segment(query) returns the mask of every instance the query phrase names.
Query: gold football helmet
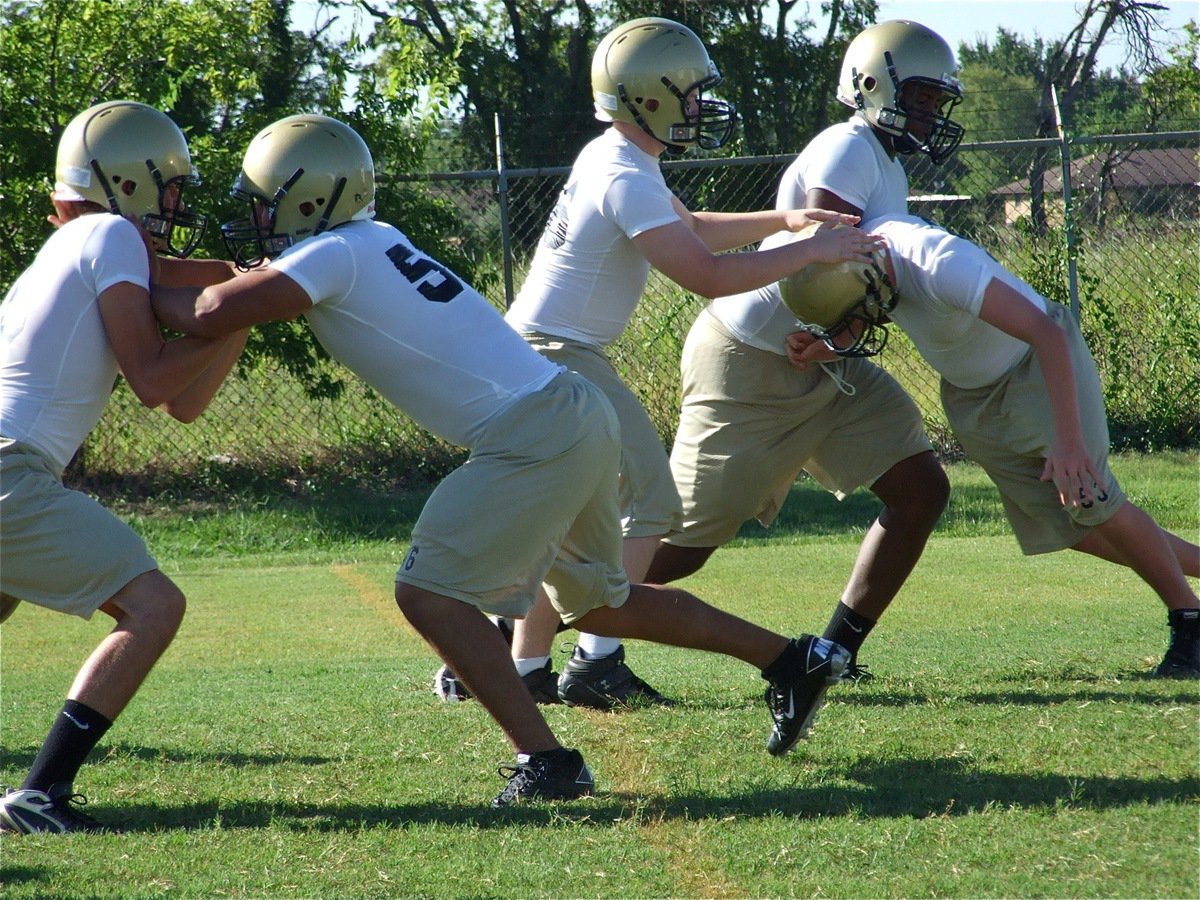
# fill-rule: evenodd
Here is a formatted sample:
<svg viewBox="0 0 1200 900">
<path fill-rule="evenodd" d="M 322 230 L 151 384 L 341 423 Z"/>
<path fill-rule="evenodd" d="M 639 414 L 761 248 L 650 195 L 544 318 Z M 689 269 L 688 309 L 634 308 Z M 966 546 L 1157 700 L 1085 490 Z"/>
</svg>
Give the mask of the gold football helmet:
<svg viewBox="0 0 1200 900">
<path fill-rule="evenodd" d="M 895 307 L 898 295 L 885 270 L 883 252 L 876 251 L 870 264 L 848 262 L 810 264 L 778 282 L 783 302 L 807 329 L 841 357 L 864 357 L 877 355 L 886 345 L 888 333 L 886 326 L 887 316 Z M 792 235 L 793 240 L 804 239 L 821 226 L 815 223 Z M 836 228 L 849 227 L 838 224 Z"/>
<path fill-rule="evenodd" d="M 957 76 L 958 66 L 951 49 L 944 39 L 925 26 L 907 20 L 893 20 L 870 26 L 855 37 L 846 50 L 840 75 L 837 98 L 840 102 L 859 111 L 871 125 L 893 137 L 896 150 L 901 153 L 924 152 L 936 165 L 949 158 L 963 138 L 964 128 L 950 119 L 952 108 L 962 100 L 962 86 Z M 939 94 L 932 112 L 910 108 L 911 93 L 922 85 L 934 89 Z"/>
<path fill-rule="evenodd" d="M 317 113 L 288 116 L 262 129 L 250 142 L 230 195 L 250 203 L 250 217 L 223 223 L 221 230 L 229 253 L 239 268 L 248 269 L 274 257 L 291 245 L 350 221 L 374 218 L 375 210 L 374 164 L 369 149 L 357 132 L 341 121 Z"/>
<path fill-rule="evenodd" d="M 135 218 L 148 231 L 158 251 L 181 258 L 194 251 L 202 236 L 208 217 L 184 211 L 182 200 L 183 187 L 200 185 L 183 132 L 166 114 L 150 106 L 132 101 L 111 101 L 92 106 L 71 120 L 58 142 L 55 180 L 82 198 L 106 207 L 111 213 Z M 178 198 L 166 196 L 173 186 L 178 192 Z M 182 247 L 175 243 L 182 236 Z"/>
<path fill-rule="evenodd" d="M 668 151 L 677 155 L 693 144 L 703 149 L 716 149 L 729 141 L 736 123 L 735 109 L 726 102 L 704 98 L 705 91 L 721 83 L 721 77 L 703 44 L 690 28 L 665 18 L 649 17 L 629 21 L 614 28 L 598 45 L 593 58 L 591 77 L 596 116 L 603 121 L 631 122 L 667 146 Z M 696 92 L 694 105 L 688 103 L 688 95 Z"/>
</svg>

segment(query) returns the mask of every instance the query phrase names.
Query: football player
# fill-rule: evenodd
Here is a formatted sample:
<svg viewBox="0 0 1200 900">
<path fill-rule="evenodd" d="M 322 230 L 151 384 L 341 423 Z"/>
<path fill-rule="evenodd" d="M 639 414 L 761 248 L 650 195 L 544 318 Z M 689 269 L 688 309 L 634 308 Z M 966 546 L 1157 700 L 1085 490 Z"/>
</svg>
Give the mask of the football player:
<svg viewBox="0 0 1200 900">
<path fill-rule="evenodd" d="M 869 221 L 864 226 L 888 240 L 884 268 L 900 299 L 857 307 L 870 320 L 885 314 L 908 335 L 919 352 L 941 375 L 941 400 L 950 425 L 968 456 L 982 466 L 1000 491 L 1007 516 L 1023 553 L 1031 555 L 1069 548 L 1132 568 L 1153 588 L 1168 609 L 1169 645 L 1154 673 L 1163 677 L 1200 678 L 1200 604 L 1186 577 L 1200 577 L 1200 547 L 1162 529 L 1125 495 L 1108 464 L 1109 436 L 1101 386 L 1093 359 L 1070 310 L 1043 297 L 976 245 L 914 216 L 890 216 Z M 842 346 L 826 332 L 822 344 L 796 340 L 789 345 L 799 364 L 827 357 L 829 346 Z M 789 291 L 789 298 L 802 317 L 809 317 L 817 291 Z M 843 269 L 828 274 L 862 297 L 863 282 Z M 843 319 L 831 328 L 832 334 L 857 331 L 858 323 Z"/>
<path fill-rule="evenodd" d="M 397 228 L 374 220 L 374 163 L 362 138 L 343 122 L 319 115 L 297 115 L 262 129 L 247 148 L 233 194 L 249 202 L 250 216 L 222 227 L 232 256 L 249 271 L 205 290 L 156 288 L 153 303 L 165 323 L 184 332 L 216 337 L 266 321 L 304 316 L 319 341 L 334 356 L 427 430 L 470 451 L 469 460 L 437 485 L 417 520 L 409 550 L 395 577 L 399 609 L 500 725 L 518 755 L 496 806 L 531 798 L 573 798 L 592 792 L 594 780 L 579 751 L 561 747 L 514 667 L 501 632 L 483 614 L 524 617 L 544 581 L 556 611 L 566 623 L 601 635 L 634 637 L 729 654 L 759 667 L 769 684 L 770 753 L 783 754 L 807 731 L 830 679 L 836 679 L 848 655 L 839 646 L 809 635 L 790 640 L 712 608 L 684 591 L 628 583 L 622 564 L 618 498 L 619 428 L 611 403 L 590 382 L 534 351 L 503 319 L 493 306 L 448 268 L 422 252 Z M 761 266 L 782 276 L 812 252 L 806 249 L 794 256 L 761 254 Z"/>
<path fill-rule="evenodd" d="M 182 190 L 198 181 L 183 133 L 163 112 L 138 103 L 117 100 L 93 106 L 71 120 L 58 144 L 52 222 L 57 228 L 0 304 L 0 591 L 6 618 L 20 600 L 87 619 L 100 609 L 117 624 L 84 663 L 21 788 L 0 796 L 0 830 L 22 833 L 106 830 L 82 810 L 73 782 L 85 759 L 117 718 L 172 640 L 184 614 L 185 596 L 160 570 L 139 536 L 86 494 L 65 488 L 61 473 L 99 419 L 119 373 L 146 407 L 161 407 L 180 421 L 191 422 L 204 410 L 242 349 L 245 331 L 216 339 L 185 337 L 164 342 L 150 304 L 150 286 L 168 266 L 157 252 L 183 257 L 197 244 L 206 220 L 183 209 Z M 207 268 L 209 281 L 231 276 L 233 270 L 221 264 Z"/>
<path fill-rule="evenodd" d="M 847 677 L 855 680 L 871 676 L 857 652 L 917 563 L 949 497 L 949 484 L 925 433 L 918 407 L 892 377 L 865 358 L 880 349 L 865 341 L 851 354 L 801 369 L 789 364 L 786 342 L 790 332 L 812 341 L 806 328 L 781 302 L 777 284 L 718 298 L 702 312 L 688 334 L 683 353 L 681 419 L 669 462 L 685 509 L 681 526 L 664 539 L 645 578 L 663 584 L 696 572 L 716 549 L 734 538 L 743 523 L 753 517 L 765 526 L 773 522 L 801 470 L 840 499 L 866 485 L 884 505 L 864 537 L 849 579 L 823 634 L 854 653 Z M 907 179 L 900 157 L 918 151 L 941 163 L 955 150 L 964 132 L 948 115 L 961 96 L 953 54 L 944 40 L 924 26 L 905 20 L 872 25 L 853 39 L 844 55 L 837 98 L 854 111 L 848 120 L 825 129 L 811 141 L 782 175 L 776 201 L 780 210 L 817 206 L 865 218 L 907 210 Z M 781 234 L 764 241 L 763 248 L 786 245 L 792 238 Z"/>
<path fill-rule="evenodd" d="M 736 214 L 688 211 L 666 185 L 659 163 L 664 153 L 681 154 L 692 148 L 715 149 L 729 141 L 737 119 L 731 106 L 708 95 L 722 80 L 702 41 L 688 28 L 669 19 L 650 17 L 619 24 L 602 39 L 593 56 L 591 78 L 596 118 L 610 126 L 581 151 L 548 221 L 528 275 L 505 318 L 534 347 L 550 359 L 580 373 L 601 388 L 616 409 L 621 431 L 620 488 L 625 570 L 631 581 L 641 581 L 661 537 L 678 525 L 681 507 L 662 440 L 641 402 L 620 377 L 606 352 L 628 325 L 653 267 L 690 291 L 708 297 L 759 287 L 770 280 L 758 254 L 719 254 L 760 240 L 775 231 L 800 229 L 813 221 L 856 222 L 858 217 L 792 209 Z M 512 653 L 517 667 L 538 698 L 604 709 L 633 702 L 663 703 L 664 698 L 628 668 L 620 640 L 583 632 L 556 685 L 549 654 L 559 620 L 543 597 L 530 617 L 515 624 Z M 811 233 L 812 253 L 853 258 L 869 246 L 867 239 L 856 243 L 852 234 Z M 442 671 L 436 682 L 444 687 L 448 673 Z"/>
</svg>

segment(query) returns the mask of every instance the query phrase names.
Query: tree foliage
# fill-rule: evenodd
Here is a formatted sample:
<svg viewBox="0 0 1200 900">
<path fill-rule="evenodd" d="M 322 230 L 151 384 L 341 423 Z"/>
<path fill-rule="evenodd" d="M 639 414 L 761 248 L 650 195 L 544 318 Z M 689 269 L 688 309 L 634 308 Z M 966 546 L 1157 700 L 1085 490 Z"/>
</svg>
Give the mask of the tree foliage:
<svg viewBox="0 0 1200 900">
<path fill-rule="evenodd" d="M 1081 127 L 1095 126 L 1100 117 L 1108 121 L 1105 131 L 1129 122 L 1141 107 L 1137 99 L 1137 81 L 1161 66 L 1158 15 L 1166 7 L 1147 0 L 1087 0 L 1079 7 L 1079 22 L 1063 37 L 1045 44 L 1040 39 L 1029 43 L 1001 29 L 994 50 L 984 41 L 960 50 L 963 63 L 989 64 L 992 69 L 1011 75 L 1032 78 L 1038 90 L 1032 137 L 1050 137 Z M 1048 229 L 1043 190 L 1043 175 L 1048 161 L 1045 151 L 1035 154 L 1027 174 L 1031 187 L 1032 221 L 1038 234 Z M 1102 47 L 1116 38 L 1123 40 L 1126 51 L 1126 67 L 1116 74 L 1100 70 L 1097 58 Z"/>
<path fill-rule="evenodd" d="M 320 111 L 346 118 L 368 139 L 382 173 L 421 169 L 422 134 L 400 128 L 436 81 L 425 72 L 392 68 L 390 81 L 382 83 L 369 72 L 362 73 L 353 115 L 340 112 L 360 48 L 352 41 L 333 40 L 323 27 L 306 34 L 291 27 L 291 0 L 193 0 L 187 3 L 163 3 L 158 0 L 42 0 L 36 3 L 6 0 L 0 4 L 0 189 L 0 284 L 6 289 L 31 260 L 52 229 L 46 221 L 58 138 L 68 122 L 81 110 L 104 100 L 131 99 L 163 109 L 184 129 L 205 185 L 187 196 L 190 206 L 210 215 L 210 225 L 199 255 L 224 257 L 217 224 L 246 212 L 227 197 L 248 141 L 261 127 L 286 114 Z M 321 356 L 304 324 L 277 323 L 253 332 L 247 359 L 269 356 L 302 377 L 315 393 L 335 393 L 338 385 L 322 373 Z M 402 182 L 386 180 L 378 192 L 381 217 L 416 218 L 416 235 L 428 237 L 449 213 L 423 200 Z"/>
</svg>

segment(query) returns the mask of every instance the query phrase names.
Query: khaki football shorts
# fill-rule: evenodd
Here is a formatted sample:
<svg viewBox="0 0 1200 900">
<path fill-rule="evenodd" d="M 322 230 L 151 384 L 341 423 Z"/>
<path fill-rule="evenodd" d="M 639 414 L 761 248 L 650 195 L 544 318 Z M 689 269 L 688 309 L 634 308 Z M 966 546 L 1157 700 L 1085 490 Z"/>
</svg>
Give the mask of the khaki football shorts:
<svg viewBox="0 0 1200 900">
<path fill-rule="evenodd" d="M 513 403 L 490 423 L 466 462 L 443 480 L 431 494 L 414 527 L 411 547 L 395 580 L 459 600 L 496 615 L 522 617 L 531 609 L 537 589 L 543 582 L 563 621 L 570 624 L 600 605 L 622 606 L 630 589 L 623 568 L 617 492 L 620 434 L 615 412 L 602 393 L 578 374 L 565 372 L 546 387 Z"/>
<path fill-rule="evenodd" d="M 12 441 L 0 449 L 0 594 L 40 606 L 89 619 L 97 609 L 139 575 L 159 568 L 139 535 L 91 497 L 65 487 L 55 464 L 35 449 Z"/>
<path fill-rule="evenodd" d="M 1105 482 L 1094 491 L 1098 499 L 1086 507 L 1063 508 L 1054 483 L 1040 480 L 1056 431 L 1046 384 L 1032 348 L 1013 369 L 995 383 L 968 391 L 941 381 L 941 398 L 949 424 L 969 457 L 983 467 L 1000 492 L 1006 513 L 1024 555 L 1050 552 L 1074 546 L 1096 526 L 1110 519 L 1125 500 L 1125 494 L 1108 465 L 1109 435 L 1102 391 L 1095 363 L 1068 308 L 1050 302 L 1048 313 L 1067 334 L 1085 446 Z"/>
<path fill-rule="evenodd" d="M 702 311 L 687 337 L 682 356 L 683 399 L 680 424 L 669 462 L 685 509 L 682 527 L 664 540 L 682 547 L 718 547 L 733 539 L 744 522 L 754 517 L 766 527 L 774 520 L 802 469 L 841 500 L 859 487 L 872 484 L 899 461 L 932 449 L 916 404 L 892 377 L 866 359 L 848 359 L 829 365 L 854 392 L 849 396 L 822 366 L 799 371 L 784 356 L 749 346 L 733 337 L 713 315 Z"/>
<path fill-rule="evenodd" d="M 621 442 L 619 497 L 623 536 L 631 538 L 664 535 L 678 526 L 682 510 L 661 436 L 638 398 L 621 379 L 603 350 L 596 346 L 528 331 L 521 336 L 547 358 L 582 375 L 603 392 L 615 409 L 620 426 Z"/>
</svg>

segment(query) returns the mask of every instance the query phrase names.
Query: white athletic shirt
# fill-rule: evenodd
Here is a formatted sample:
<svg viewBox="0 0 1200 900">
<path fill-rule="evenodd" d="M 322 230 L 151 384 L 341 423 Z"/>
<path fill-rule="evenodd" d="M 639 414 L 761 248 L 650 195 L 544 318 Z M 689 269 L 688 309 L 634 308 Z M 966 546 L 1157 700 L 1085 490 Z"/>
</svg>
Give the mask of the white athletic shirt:
<svg viewBox="0 0 1200 900">
<path fill-rule="evenodd" d="M 125 281 L 149 290 L 149 264 L 147 250 L 135 225 L 118 216 L 99 212 L 74 219 L 54 232 L 29 266 L 13 284 L 0 307 L 0 433 L 6 441 L 19 441 L 44 453 L 63 469 L 98 421 L 109 398 L 119 369 L 100 315 L 97 298 L 110 287 Z"/>
<path fill-rule="evenodd" d="M 315 305 L 304 315 L 318 340 L 331 354 L 427 430 L 457 445 L 472 448 L 489 422 L 510 403 L 545 386 L 563 370 L 536 352 L 505 323 L 496 308 L 446 267 L 415 248 L 402 232 L 382 222 L 352 222 L 290 247 L 269 265 L 299 283 Z"/>
<path fill-rule="evenodd" d="M 539 332 L 603 347 L 616 340 L 628 324 L 645 287 L 650 265 L 631 240 L 641 233 L 679 220 L 656 157 L 643 151 L 614 129 L 609 129 L 582 150 L 544 230 L 530 270 L 505 319 L 517 330 Z"/>
<path fill-rule="evenodd" d="M 784 172 L 777 194 L 776 208 L 782 210 L 805 209 L 807 192 L 814 189 L 827 190 L 863 211 L 861 223 L 882 215 L 907 213 L 907 177 L 899 159 L 891 159 L 867 122 L 855 115 L 847 121 L 828 127 L 814 138 Z M 760 349 L 785 355 L 785 336 L 800 329 L 801 324 L 782 303 L 777 284 L 771 284 L 757 290 L 715 299 L 708 308 L 738 340 Z M 789 240 L 788 234 L 770 236 L 759 247 L 766 250 Z"/>
<path fill-rule="evenodd" d="M 1028 344 L 1003 332 L 978 318 L 985 290 L 994 278 L 1011 286 L 1044 312 L 1048 302 L 1030 286 L 1009 272 L 978 246 L 914 216 L 891 216 L 866 222 L 865 228 L 886 238 L 896 275 L 899 299 L 889 318 L 906 332 L 922 356 L 951 384 L 968 390 L 990 384 L 1011 369 L 1030 349 Z"/>
</svg>

